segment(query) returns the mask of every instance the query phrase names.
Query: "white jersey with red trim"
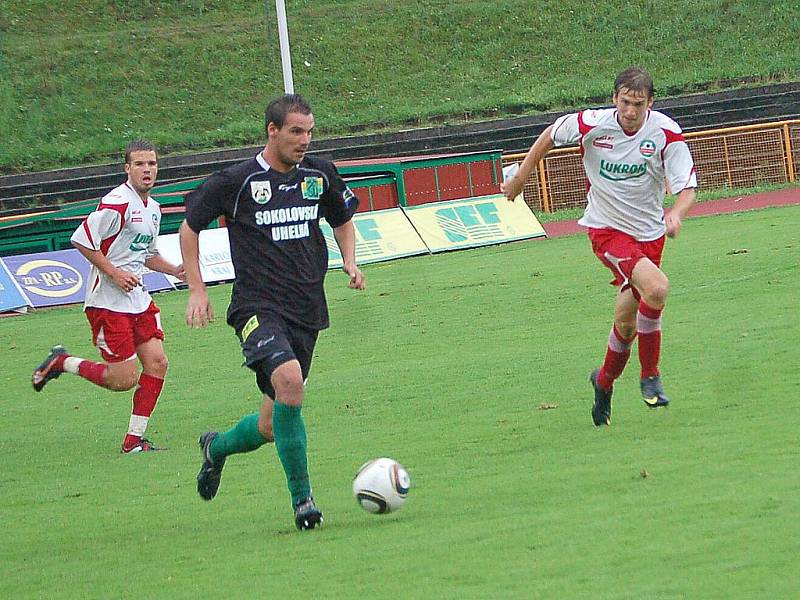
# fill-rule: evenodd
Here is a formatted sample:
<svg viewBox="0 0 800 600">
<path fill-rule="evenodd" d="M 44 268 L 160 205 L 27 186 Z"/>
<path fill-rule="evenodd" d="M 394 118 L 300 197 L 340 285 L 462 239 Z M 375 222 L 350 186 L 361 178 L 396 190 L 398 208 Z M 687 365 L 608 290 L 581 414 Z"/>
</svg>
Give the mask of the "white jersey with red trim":
<svg viewBox="0 0 800 600">
<path fill-rule="evenodd" d="M 651 241 L 665 234 L 663 203 L 667 182 L 671 191 L 676 194 L 686 188 L 695 188 L 697 183 L 693 160 L 680 128 L 676 122 L 658 111 L 649 111 L 641 128 L 633 135 L 626 133 L 618 122 L 616 108 L 581 111 L 563 116 L 556 120 L 552 129 L 553 142 L 558 146 L 579 143 L 587 182 L 587 209 L 578 224 L 592 228 L 612 228 L 628 234 L 640 241 Z"/>
<path fill-rule="evenodd" d="M 102 198 L 96 210 L 89 215 L 72 235 L 71 241 L 89 249 L 101 251 L 114 266 L 132 273 L 141 278 L 146 269 L 144 264 L 147 259 L 158 254 L 156 245 L 160 227 L 161 214 L 159 204 L 150 197 L 146 202 L 126 182 L 114 189 Z M 146 310 L 152 300 L 149 294 L 141 285 L 127 293 L 93 265 L 92 266 L 86 292 L 85 307 L 96 307 L 126 313 L 137 314 Z"/>
</svg>

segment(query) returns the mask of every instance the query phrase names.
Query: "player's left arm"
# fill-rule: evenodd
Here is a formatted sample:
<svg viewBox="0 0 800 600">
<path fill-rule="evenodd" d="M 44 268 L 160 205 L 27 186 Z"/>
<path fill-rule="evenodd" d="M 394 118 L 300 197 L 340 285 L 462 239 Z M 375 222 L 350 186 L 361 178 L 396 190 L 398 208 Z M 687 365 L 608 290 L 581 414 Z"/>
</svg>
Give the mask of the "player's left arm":
<svg viewBox="0 0 800 600">
<path fill-rule="evenodd" d="M 682 221 L 688 213 L 695 200 L 695 190 L 697 186 L 697 176 L 691 154 L 680 129 L 677 124 L 672 123 L 672 128 L 663 130 L 666 138 L 666 143 L 663 153 L 666 178 L 669 189 L 679 191 L 672 209 L 665 213 L 666 236 L 673 238 L 679 234 L 682 226 Z"/>
<path fill-rule="evenodd" d="M 147 268 L 151 270 L 167 274 L 177 278 L 182 281 L 185 281 L 185 272 L 182 264 L 176 265 L 166 260 L 159 254 L 154 254 L 146 259 L 144 263 Z"/>
<path fill-rule="evenodd" d="M 355 240 L 355 231 L 352 219 L 358 207 L 359 200 L 352 190 L 348 187 L 332 163 L 320 163 L 320 168 L 324 170 L 328 179 L 328 186 L 321 199 L 323 215 L 331 227 L 338 246 L 343 259 L 343 270 L 350 278 L 348 286 L 353 289 L 363 290 L 366 286 L 366 279 L 356 263 Z"/>
<path fill-rule="evenodd" d="M 355 248 L 355 232 L 352 220 L 349 220 L 342 225 L 333 228 L 333 233 L 343 258 L 343 269 L 351 279 L 348 285 L 351 289 L 365 290 L 366 286 L 366 279 L 356 263 Z"/>
<path fill-rule="evenodd" d="M 695 201 L 695 188 L 684 188 L 678 195 L 672 208 L 665 216 L 666 233 L 668 237 L 673 238 L 679 234 L 682 226 L 682 220 L 685 218 Z"/>
</svg>

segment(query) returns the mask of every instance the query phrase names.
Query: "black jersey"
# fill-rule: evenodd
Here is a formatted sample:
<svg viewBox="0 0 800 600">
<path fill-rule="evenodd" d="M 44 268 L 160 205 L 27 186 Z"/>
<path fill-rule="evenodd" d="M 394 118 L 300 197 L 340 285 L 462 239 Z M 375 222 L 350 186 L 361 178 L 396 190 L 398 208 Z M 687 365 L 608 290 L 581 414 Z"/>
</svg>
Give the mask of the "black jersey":
<svg viewBox="0 0 800 600">
<path fill-rule="evenodd" d="M 217 217 L 224 216 L 227 222 L 232 260 L 235 276 L 227 321 L 235 328 L 260 309 L 273 309 L 289 321 L 314 330 L 325 329 L 329 323 L 323 284 L 328 264 L 328 249 L 318 221 L 323 217 L 333 229 L 351 220 L 358 204 L 357 198 L 344 182 L 332 163 L 317 157 L 306 156 L 298 166 L 287 174 L 271 169 L 260 153 L 254 158 L 217 172 L 186 196 L 186 222 L 191 229 L 198 233 Z"/>
</svg>

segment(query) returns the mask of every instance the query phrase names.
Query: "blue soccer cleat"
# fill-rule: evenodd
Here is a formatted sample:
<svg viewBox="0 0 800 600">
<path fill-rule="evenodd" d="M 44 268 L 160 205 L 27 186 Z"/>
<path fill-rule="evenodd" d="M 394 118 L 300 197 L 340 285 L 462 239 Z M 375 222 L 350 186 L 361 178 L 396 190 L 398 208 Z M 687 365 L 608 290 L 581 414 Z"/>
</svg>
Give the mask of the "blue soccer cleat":
<svg viewBox="0 0 800 600">
<path fill-rule="evenodd" d="M 606 391 L 598 384 L 597 379 L 600 370 L 594 370 L 590 375 L 589 379 L 594 389 L 594 405 L 591 412 L 592 418 L 595 426 L 599 426 L 610 425 L 611 419 L 611 400 L 613 391 Z"/>
<path fill-rule="evenodd" d="M 669 405 L 669 400 L 664 391 L 660 376 L 657 375 L 640 379 L 640 383 L 641 391 L 644 403 L 651 408 L 655 408 Z"/>
</svg>

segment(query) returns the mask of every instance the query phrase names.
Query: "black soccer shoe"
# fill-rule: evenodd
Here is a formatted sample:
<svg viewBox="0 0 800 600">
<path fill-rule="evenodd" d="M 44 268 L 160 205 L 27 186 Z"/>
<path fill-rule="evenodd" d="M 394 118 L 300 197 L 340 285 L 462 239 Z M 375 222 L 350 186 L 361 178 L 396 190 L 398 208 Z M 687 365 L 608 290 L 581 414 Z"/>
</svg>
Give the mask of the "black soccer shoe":
<svg viewBox="0 0 800 600">
<path fill-rule="evenodd" d="M 655 408 L 669 405 L 669 400 L 664 391 L 660 376 L 653 376 L 640 379 L 640 383 L 641 391 L 644 403 L 650 408 Z"/>
<path fill-rule="evenodd" d="M 323 513 L 316 507 L 313 497 L 309 496 L 296 504 L 294 508 L 295 518 L 295 525 L 300 530 L 309 530 L 314 528 L 318 525 L 322 524 L 323 520 Z"/>
<path fill-rule="evenodd" d="M 63 374 L 63 369 L 54 367 L 54 364 L 59 356 L 68 354 L 66 350 L 62 345 L 55 345 L 50 351 L 48 355 L 32 374 L 32 386 L 35 391 L 40 392 L 48 382 L 59 377 L 62 372 Z"/>
<path fill-rule="evenodd" d="M 596 426 L 610 425 L 611 419 L 611 400 L 613 391 L 607 391 L 600 387 L 597 381 L 599 370 L 594 370 L 590 375 L 589 379 L 594 389 L 594 405 L 591 413 L 593 421 Z"/>
<path fill-rule="evenodd" d="M 209 501 L 214 498 L 218 490 L 220 483 L 222 471 L 225 463 L 225 458 L 215 460 L 211 458 L 210 447 L 212 442 L 218 434 L 218 432 L 208 431 L 201 435 L 198 441 L 204 459 L 200 470 L 197 476 L 197 489 L 199 494 L 204 500 Z"/>
</svg>

